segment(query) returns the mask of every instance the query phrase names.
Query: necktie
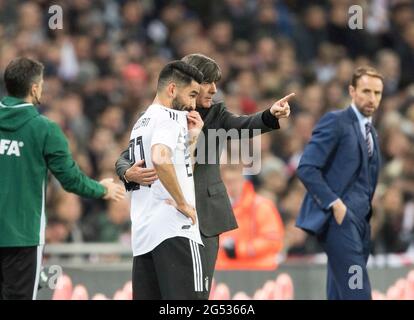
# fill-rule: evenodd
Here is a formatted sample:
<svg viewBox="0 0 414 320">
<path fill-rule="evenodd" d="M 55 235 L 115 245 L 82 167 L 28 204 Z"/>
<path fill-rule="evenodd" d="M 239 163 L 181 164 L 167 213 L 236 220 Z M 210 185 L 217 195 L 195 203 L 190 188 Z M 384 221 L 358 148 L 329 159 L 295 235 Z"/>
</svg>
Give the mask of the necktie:
<svg viewBox="0 0 414 320">
<path fill-rule="evenodd" d="M 366 134 L 366 138 L 365 136 L 368 152 L 369 157 L 371 157 L 373 153 L 373 147 L 371 137 L 370 137 L 372 129 L 372 124 L 369 122 L 368 121 L 365 125 Z"/>
</svg>

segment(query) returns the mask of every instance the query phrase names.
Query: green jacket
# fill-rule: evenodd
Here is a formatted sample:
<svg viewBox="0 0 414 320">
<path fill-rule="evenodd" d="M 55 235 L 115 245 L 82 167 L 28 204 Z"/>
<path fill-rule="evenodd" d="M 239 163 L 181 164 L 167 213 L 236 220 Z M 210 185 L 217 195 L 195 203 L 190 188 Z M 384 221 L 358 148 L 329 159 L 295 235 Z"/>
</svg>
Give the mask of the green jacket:
<svg viewBox="0 0 414 320">
<path fill-rule="evenodd" d="M 46 220 L 45 209 L 45 199 L 47 179 L 47 170 L 49 169 L 59 181 L 65 190 L 85 197 L 100 198 L 106 192 L 102 185 L 83 174 L 71 156 L 66 138 L 57 124 L 40 115 L 33 105 L 13 97 L 5 97 L 0 102 L 0 247 L 12 247 L 35 246 L 44 244 Z"/>
</svg>

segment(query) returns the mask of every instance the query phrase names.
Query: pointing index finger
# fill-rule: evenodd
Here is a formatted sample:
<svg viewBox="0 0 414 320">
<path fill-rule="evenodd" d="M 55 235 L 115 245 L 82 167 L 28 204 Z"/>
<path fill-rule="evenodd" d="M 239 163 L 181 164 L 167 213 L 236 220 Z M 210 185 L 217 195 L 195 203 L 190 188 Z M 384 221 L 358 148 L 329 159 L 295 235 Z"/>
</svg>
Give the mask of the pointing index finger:
<svg viewBox="0 0 414 320">
<path fill-rule="evenodd" d="M 287 101 L 291 98 L 295 96 L 297 94 L 293 93 L 291 93 L 289 94 L 281 99 L 280 98 L 279 102 L 283 103 Z"/>
</svg>

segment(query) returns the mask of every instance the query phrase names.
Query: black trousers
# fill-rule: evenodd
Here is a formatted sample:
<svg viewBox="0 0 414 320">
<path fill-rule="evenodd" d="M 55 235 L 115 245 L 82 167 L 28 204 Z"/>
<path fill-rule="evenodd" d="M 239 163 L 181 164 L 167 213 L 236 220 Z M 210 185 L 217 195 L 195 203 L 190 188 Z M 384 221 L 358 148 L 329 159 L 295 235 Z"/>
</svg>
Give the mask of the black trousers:
<svg viewBox="0 0 414 320">
<path fill-rule="evenodd" d="M 42 246 L 35 246 L 33 247 L 12 247 L 8 248 L 4 247 L 0 247 L 0 300 L 36 300 L 38 282 L 41 264 Z"/>
<path fill-rule="evenodd" d="M 205 272 L 204 270 L 205 275 L 208 279 L 208 285 L 207 290 L 208 297 L 210 294 L 211 286 L 214 275 L 215 266 L 218 254 L 219 246 L 219 235 L 208 237 L 201 234 L 202 242 L 203 240 L 204 247 L 200 248 L 204 252 L 205 260 Z"/>
<path fill-rule="evenodd" d="M 205 259 L 204 252 L 201 250 L 202 246 L 187 238 L 183 237 L 173 237 L 165 240 L 150 252 L 134 257 L 133 262 L 132 278 L 133 286 L 133 300 L 208 300 L 208 295 L 207 284 L 208 280 L 205 276 Z"/>
</svg>

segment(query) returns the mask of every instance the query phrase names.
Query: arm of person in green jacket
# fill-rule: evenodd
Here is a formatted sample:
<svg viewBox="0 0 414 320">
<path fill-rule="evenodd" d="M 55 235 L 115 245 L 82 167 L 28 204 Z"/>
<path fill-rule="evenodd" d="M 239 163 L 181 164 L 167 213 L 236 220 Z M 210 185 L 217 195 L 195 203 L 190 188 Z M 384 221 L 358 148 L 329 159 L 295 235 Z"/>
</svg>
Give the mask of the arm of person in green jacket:
<svg viewBox="0 0 414 320">
<path fill-rule="evenodd" d="M 74 193 L 84 197 L 95 198 L 100 198 L 105 196 L 106 190 L 102 184 L 88 177 L 82 172 L 70 153 L 67 140 L 59 126 L 56 123 L 49 121 L 49 127 L 44 148 L 44 156 L 46 160 L 47 166 L 53 174 L 58 180 L 66 191 Z"/>
</svg>

